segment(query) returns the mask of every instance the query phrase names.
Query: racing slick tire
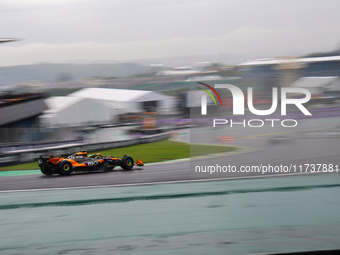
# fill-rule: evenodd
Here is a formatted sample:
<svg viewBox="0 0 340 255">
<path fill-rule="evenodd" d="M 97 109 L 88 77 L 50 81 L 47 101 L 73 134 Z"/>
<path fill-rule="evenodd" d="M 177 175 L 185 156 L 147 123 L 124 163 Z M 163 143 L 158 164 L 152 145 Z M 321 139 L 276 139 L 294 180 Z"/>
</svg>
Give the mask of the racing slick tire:
<svg viewBox="0 0 340 255">
<path fill-rule="evenodd" d="M 42 168 L 41 166 L 41 171 L 44 175 L 48 175 L 49 176 L 53 174 L 53 168 L 50 166 L 43 166 Z"/>
<path fill-rule="evenodd" d="M 120 163 L 121 168 L 123 168 L 125 170 L 131 170 L 133 168 L 134 164 L 134 159 L 133 161 L 132 157 L 128 156 L 123 156 Z"/>
<path fill-rule="evenodd" d="M 61 163 L 60 161 L 59 168 L 59 172 L 60 174 L 65 176 L 69 175 L 73 172 L 73 168 L 72 164 L 68 161 L 62 161 Z"/>
</svg>

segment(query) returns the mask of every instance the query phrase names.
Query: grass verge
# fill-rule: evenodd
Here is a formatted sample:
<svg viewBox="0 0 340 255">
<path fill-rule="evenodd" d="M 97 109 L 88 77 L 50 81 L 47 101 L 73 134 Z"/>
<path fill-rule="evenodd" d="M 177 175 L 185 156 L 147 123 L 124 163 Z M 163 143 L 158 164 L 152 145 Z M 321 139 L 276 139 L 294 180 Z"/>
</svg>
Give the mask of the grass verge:
<svg viewBox="0 0 340 255">
<path fill-rule="evenodd" d="M 168 140 L 168 139 L 153 143 L 141 144 L 122 148 L 112 149 L 102 151 L 94 152 L 95 153 L 100 153 L 105 156 L 110 155 L 120 158 L 125 155 L 129 155 L 135 159 L 141 159 L 145 163 L 159 162 L 176 159 L 182 158 L 186 158 L 190 157 L 190 144 L 172 141 Z M 238 149 L 235 147 L 219 146 L 199 145 L 191 145 L 191 156 L 195 156 L 231 151 Z M 23 170 L 21 169 L 29 170 L 38 169 L 38 165 L 37 162 L 32 162 L 23 164 L 3 167 L 0 167 L 0 171 L 11 170 Z"/>
</svg>

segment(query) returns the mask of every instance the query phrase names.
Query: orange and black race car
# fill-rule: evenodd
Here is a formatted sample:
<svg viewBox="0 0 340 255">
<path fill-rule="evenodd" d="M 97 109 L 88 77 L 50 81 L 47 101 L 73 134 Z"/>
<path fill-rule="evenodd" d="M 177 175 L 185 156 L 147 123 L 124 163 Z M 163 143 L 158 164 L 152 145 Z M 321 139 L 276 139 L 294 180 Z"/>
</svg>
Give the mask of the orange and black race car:
<svg viewBox="0 0 340 255">
<path fill-rule="evenodd" d="M 100 154 L 95 154 L 88 156 L 86 151 L 82 151 L 73 154 L 67 157 L 53 157 L 52 155 L 48 156 L 39 156 L 38 163 L 42 173 L 46 175 L 59 174 L 64 175 L 68 175 L 75 171 L 108 171 L 113 169 L 118 166 L 125 170 L 131 170 L 134 165 L 140 166 L 144 166 L 143 162 L 137 159 L 137 162 L 135 163 L 132 157 L 124 155 L 121 159 L 110 156 L 103 156 Z"/>
</svg>

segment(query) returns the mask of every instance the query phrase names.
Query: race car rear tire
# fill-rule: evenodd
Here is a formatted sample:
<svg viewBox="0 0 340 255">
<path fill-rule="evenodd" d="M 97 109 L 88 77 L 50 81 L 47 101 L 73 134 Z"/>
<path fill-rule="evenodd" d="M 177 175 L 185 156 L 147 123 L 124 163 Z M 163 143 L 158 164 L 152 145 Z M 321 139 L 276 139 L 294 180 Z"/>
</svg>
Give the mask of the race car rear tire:
<svg viewBox="0 0 340 255">
<path fill-rule="evenodd" d="M 73 172 L 73 168 L 72 164 L 68 161 L 61 161 L 63 162 L 59 163 L 59 172 L 60 174 L 65 176 L 69 175 Z"/>
<path fill-rule="evenodd" d="M 134 159 L 133 161 L 132 157 L 128 156 L 124 156 L 121 160 L 120 166 L 125 170 L 131 170 L 133 168 L 134 164 Z"/>
<path fill-rule="evenodd" d="M 44 175 L 48 175 L 49 176 L 53 174 L 53 168 L 50 166 L 43 166 L 42 168 L 41 166 L 41 171 Z"/>
</svg>

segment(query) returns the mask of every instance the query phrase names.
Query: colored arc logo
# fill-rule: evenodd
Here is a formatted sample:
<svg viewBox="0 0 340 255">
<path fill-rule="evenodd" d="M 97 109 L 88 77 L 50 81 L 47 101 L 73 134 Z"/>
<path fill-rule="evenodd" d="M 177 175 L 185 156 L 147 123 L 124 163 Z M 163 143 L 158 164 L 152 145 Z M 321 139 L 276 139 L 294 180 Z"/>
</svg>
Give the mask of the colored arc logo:
<svg viewBox="0 0 340 255">
<path fill-rule="evenodd" d="M 219 100 L 219 101 L 221 105 L 222 106 L 223 106 L 222 103 L 221 99 L 219 95 L 215 89 L 209 85 L 201 82 L 198 82 L 198 83 L 203 85 L 210 89 L 211 90 L 212 90 Z M 198 87 L 197 88 L 202 90 L 206 92 L 206 93 L 210 95 L 210 96 L 213 100 L 216 106 L 217 106 L 216 100 L 215 99 L 211 93 L 208 90 Z"/>
</svg>

